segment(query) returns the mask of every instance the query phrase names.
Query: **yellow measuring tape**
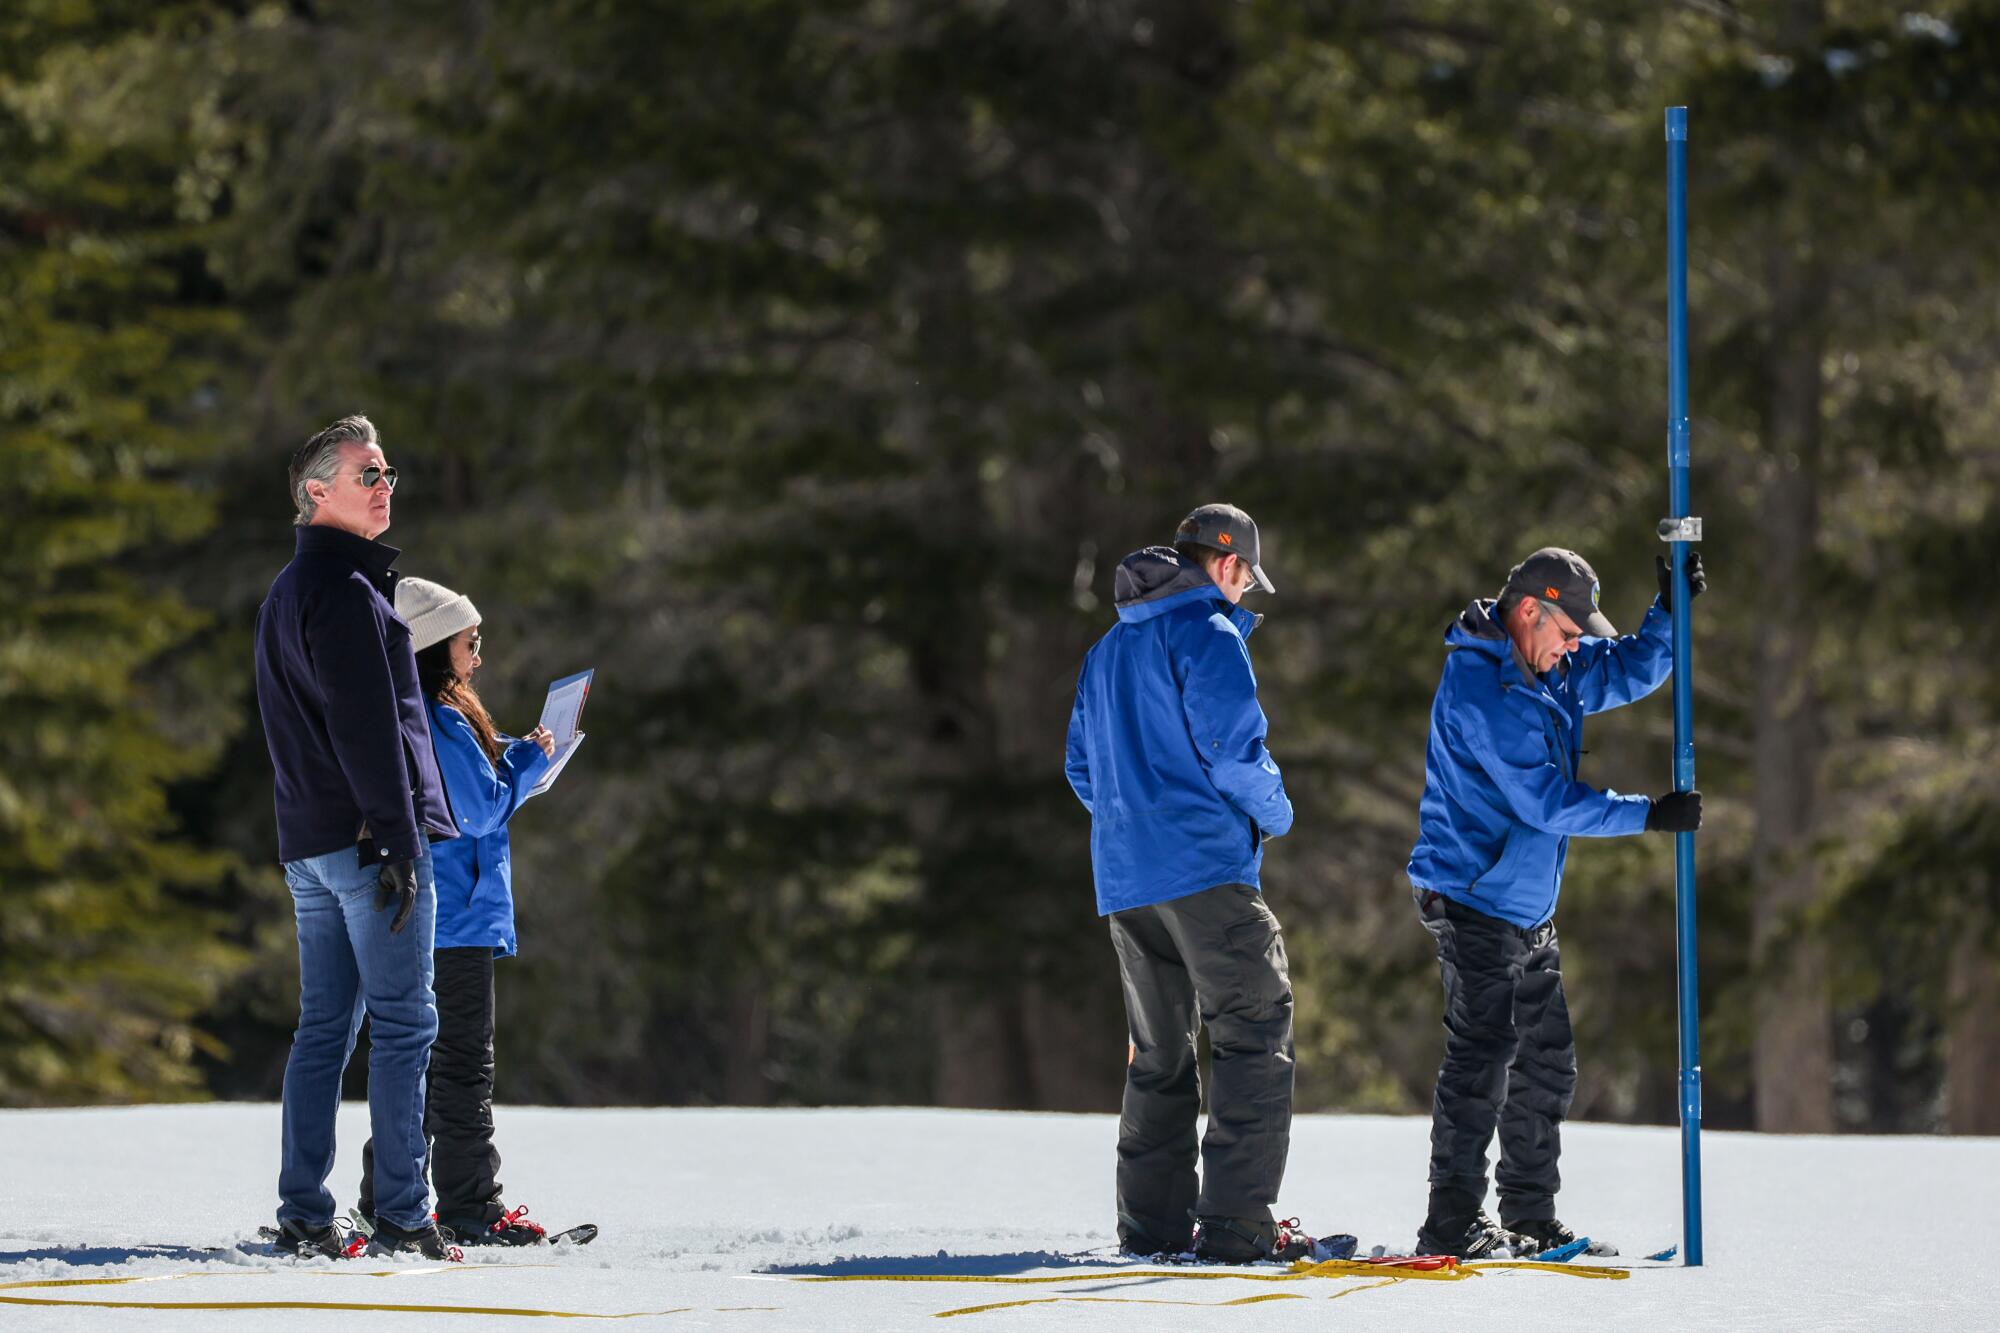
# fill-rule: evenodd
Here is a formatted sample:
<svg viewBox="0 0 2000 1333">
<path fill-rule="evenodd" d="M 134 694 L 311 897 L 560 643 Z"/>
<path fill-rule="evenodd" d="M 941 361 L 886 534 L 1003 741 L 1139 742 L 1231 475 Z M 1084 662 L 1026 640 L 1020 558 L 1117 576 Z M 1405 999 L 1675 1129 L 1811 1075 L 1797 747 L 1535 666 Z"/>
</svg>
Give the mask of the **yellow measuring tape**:
<svg viewBox="0 0 2000 1333">
<path fill-rule="evenodd" d="M 793 1275 L 792 1280 L 804 1282 L 848 1282 L 852 1281 L 1005 1284 L 1048 1284 L 1107 1279 L 1118 1280 L 1170 1278 L 1189 1280 L 1220 1280 L 1283 1282 L 1304 1278 L 1369 1277 L 1396 1280 L 1460 1281 L 1494 1269 L 1521 1269 L 1557 1273 L 1576 1277 L 1621 1280 L 1630 1276 L 1626 1269 L 1524 1260 L 1472 1261 L 1449 1268 L 1423 1269 L 1353 1260 L 1299 1261 L 1288 1271 L 1276 1273 L 1244 1272 L 1231 1270 L 1147 1269 L 1084 1269 L 1065 1275 L 1007 1276 L 932 1274 L 873 1274 Z"/>
<path fill-rule="evenodd" d="M 1521 1260 L 1466 1262 L 1448 1268 L 1424 1269 L 1349 1260 L 1300 1261 L 1283 1273 L 1131 1269 L 1092 1270 L 1064 1275 L 1011 1276 L 891 1274 L 798 1275 L 793 1280 L 808 1282 L 867 1281 L 1035 1285 L 1074 1283 L 1083 1281 L 1175 1279 L 1220 1281 L 1289 1282 L 1301 1279 L 1359 1277 L 1376 1280 L 1332 1294 L 1329 1300 L 1390 1286 L 1409 1280 L 1463 1281 L 1497 1268 L 1541 1271 L 1592 1279 L 1624 1280 L 1630 1273 L 1623 1269 Z M 983 1304 L 937 1312 L 933 1317 L 944 1318 L 1052 1303 L 1119 1303 L 1218 1308 L 1287 1299 L 1311 1299 L 1295 1292 L 1273 1292 L 1214 1302 L 1153 1298 L 1070 1295 L 1034 1297 Z"/>
<path fill-rule="evenodd" d="M 22 1296 L 0 1294 L 0 1304 L 31 1306 L 63 1306 L 165 1310 L 306 1310 L 422 1313 L 616 1320 L 696 1312 L 694 1307 L 635 1312 L 601 1313 L 522 1308 L 402 1303 L 283 1300 L 255 1301 L 124 1301 Z M 33 1280 L 0 1284 L 0 1293 L 29 1289 L 90 1287 L 197 1278 L 264 1276 L 273 1269 L 254 1272 L 194 1272 L 123 1277 Z M 315 1275 L 389 1277 L 424 1273 L 481 1271 L 485 1266 L 449 1270 L 411 1269 L 379 1272 Z M 728 1310 L 769 1310 L 775 1307 L 727 1307 Z"/>
<path fill-rule="evenodd" d="M 1301 1261 L 1282 1273 L 1133 1269 L 1093 1269 L 1061 1275 L 1016 1276 L 898 1274 L 793 1275 L 791 1280 L 803 1282 L 901 1282 L 1006 1285 L 1074 1284 L 1081 1281 L 1174 1279 L 1219 1281 L 1284 1282 L 1313 1278 L 1363 1277 L 1376 1281 L 1334 1294 L 1333 1299 L 1410 1280 L 1461 1281 L 1498 1268 L 1542 1271 L 1584 1278 L 1622 1280 L 1630 1276 L 1625 1269 L 1520 1260 L 1472 1262 L 1441 1269 L 1408 1268 L 1349 1260 Z M 613 1320 L 696 1313 L 696 1307 L 604 1313 L 493 1306 L 288 1300 L 142 1301 L 0 1294 L 0 1304 L 165 1310 L 290 1310 L 422 1313 Z M 1309 1299 L 1294 1292 L 1272 1292 L 1212 1302 L 1155 1298 L 1066 1295 L 1003 1301 L 937 1312 L 938 1319 L 1048 1303 L 1078 1302 L 1213 1307 L 1240 1306 L 1285 1299 Z M 269 1276 L 275 1269 L 246 1272 L 198 1272 L 91 1278 L 45 1279 L 0 1283 L 0 1293 L 122 1285 L 201 1278 Z M 506 1270 L 522 1265 L 312 1274 L 329 1277 L 388 1277 Z M 776 1306 L 718 1307 L 714 1312 L 774 1311 Z"/>
</svg>

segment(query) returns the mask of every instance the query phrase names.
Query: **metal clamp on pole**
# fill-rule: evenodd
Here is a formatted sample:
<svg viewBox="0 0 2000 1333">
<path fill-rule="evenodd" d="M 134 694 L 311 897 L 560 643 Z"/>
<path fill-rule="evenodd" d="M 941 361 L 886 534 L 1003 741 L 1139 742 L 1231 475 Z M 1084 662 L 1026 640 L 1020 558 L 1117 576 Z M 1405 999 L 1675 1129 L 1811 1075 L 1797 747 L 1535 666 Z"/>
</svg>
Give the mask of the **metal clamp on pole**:
<svg viewBox="0 0 2000 1333">
<path fill-rule="evenodd" d="M 1664 518 L 1659 521 L 1657 528 L 1659 539 L 1666 542 L 1697 542 L 1703 539 L 1703 520 L 1699 517 L 1682 517 L 1680 518 Z"/>
</svg>

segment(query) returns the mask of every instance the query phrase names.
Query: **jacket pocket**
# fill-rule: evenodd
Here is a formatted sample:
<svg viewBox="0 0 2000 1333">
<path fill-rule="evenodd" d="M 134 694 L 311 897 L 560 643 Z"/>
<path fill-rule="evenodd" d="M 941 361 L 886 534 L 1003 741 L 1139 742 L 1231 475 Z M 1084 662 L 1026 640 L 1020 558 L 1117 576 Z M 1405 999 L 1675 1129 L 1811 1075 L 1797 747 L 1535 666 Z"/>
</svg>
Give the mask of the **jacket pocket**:
<svg viewBox="0 0 2000 1333">
<path fill-rule="evenodd" d="M 1496 905 L 1517 898 L 1531 898 L 1538 903 L 1552 891 L 1556 870 L 1556 853 L 1561 839 L 1517 822 L 1511 826 L 1500 859 L 1475 881 L 1473 887 L 1483 899 Z"/>
</svg>

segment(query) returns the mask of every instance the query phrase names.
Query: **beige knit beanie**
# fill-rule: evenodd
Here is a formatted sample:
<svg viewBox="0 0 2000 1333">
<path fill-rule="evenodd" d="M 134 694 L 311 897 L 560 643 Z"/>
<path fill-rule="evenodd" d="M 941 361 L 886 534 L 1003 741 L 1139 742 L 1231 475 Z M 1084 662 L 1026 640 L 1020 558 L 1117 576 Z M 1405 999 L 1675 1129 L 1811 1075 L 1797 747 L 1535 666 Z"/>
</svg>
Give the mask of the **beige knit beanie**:
<svg viewBox="0 0 2000 1333">
<path fill-rule="evenodd" d="M 481 622 L 481 617 L 470 599 L 432 581 L 404 576 L 395 585 L 395 609 L 413 632 L 413 651 L 421 651 Z"/>
</svg>

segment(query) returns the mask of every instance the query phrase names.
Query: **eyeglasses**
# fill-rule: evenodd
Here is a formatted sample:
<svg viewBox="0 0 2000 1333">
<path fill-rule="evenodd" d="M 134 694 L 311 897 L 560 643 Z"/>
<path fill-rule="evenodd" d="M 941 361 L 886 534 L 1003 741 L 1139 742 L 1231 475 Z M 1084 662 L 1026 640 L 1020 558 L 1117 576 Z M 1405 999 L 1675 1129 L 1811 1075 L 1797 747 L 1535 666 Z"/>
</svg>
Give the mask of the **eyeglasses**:
<svg viewBox="0 0 2000 1333">
<path fill-rule="evenodd" d="M 380 482 L 385 482 L 390 491 L 395 490 L 398 480 L 398 475 L 395 467 L 385 467 L 371 464 L 364 467 L 359 473 L 359 478 L 364 488 L 372 489 Z"/>
<path fill-rule="evenodd" d="M 1558 617 L 1559 613 L 1558 608 L 1546 600 L 1537 598 L 1545 612 L 1544 618 L 1557 629 L 1566 645 L 1579 642 L 1585 631 L 1565 629 Z"/>
<path fill-rule="evenodd" d="M 477 656 L 481 654 L 483 639 L 481 635 L 475 633 L 468 643 L 469 650 L 472 655 Z"/>
</svg>

